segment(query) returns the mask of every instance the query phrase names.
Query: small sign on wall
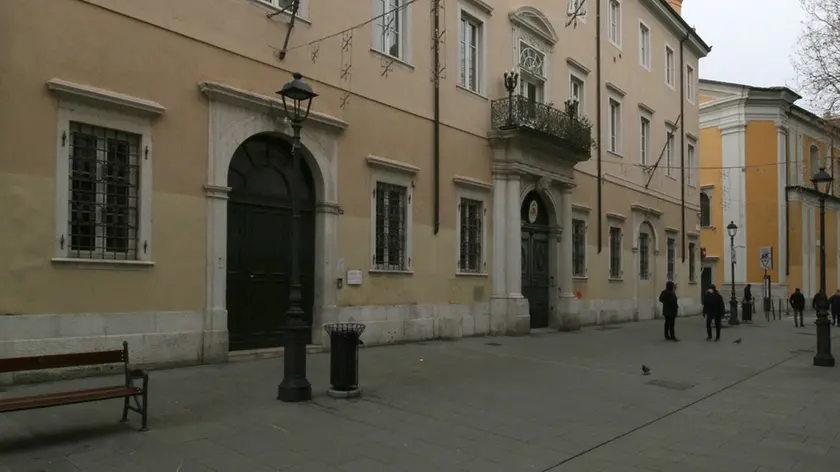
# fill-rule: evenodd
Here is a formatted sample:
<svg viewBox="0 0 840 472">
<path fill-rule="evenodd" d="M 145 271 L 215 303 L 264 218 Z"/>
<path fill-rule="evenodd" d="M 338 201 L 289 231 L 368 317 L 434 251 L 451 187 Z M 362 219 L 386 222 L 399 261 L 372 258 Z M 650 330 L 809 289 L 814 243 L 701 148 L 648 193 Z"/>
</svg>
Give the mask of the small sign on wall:
<svg viewBox="0 0 840 472">
<path fill-rule="evenodd" d="M 362 285 L 363 281 L 363 272 L 360 270 L 347 270 L 347 284 L 351 286 L 357 286 Z"/>
</svg>

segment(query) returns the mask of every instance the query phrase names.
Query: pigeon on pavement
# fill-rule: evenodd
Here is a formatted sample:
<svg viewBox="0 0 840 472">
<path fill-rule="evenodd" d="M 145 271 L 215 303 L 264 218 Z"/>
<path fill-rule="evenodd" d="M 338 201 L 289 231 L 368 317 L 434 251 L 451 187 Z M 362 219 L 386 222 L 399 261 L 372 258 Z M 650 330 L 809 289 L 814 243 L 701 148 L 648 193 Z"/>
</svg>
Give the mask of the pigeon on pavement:
<svg viewBox="0 0 840 472">
<path fill-rule="evenodd" d="M 643 375 L 648 375 L 650 374 L 650 370 L 646 365 L 642 365 L 642 369 Z"/>
<path fill-rule="evenodd" d="M 739 338 L 734 341 L 732 342 L 734 343 L 739 344 L 743 341 L 741 340 L 743 339 Z"/>
</svg>

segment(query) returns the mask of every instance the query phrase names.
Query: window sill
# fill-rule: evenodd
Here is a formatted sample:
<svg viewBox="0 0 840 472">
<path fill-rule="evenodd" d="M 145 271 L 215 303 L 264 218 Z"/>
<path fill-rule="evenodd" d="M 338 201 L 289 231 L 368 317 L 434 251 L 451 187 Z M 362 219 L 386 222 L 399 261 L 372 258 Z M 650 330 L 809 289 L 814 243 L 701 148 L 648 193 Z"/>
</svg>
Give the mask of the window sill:
<svg viewBox="0 0 840 472">
<path fill-rule="evenodd" d="M 675 91 L 676 91 L 675 85 L 667 82 L 666 80 L 665 84 L 671 89 Z"/>
<path fill-rule="evenodd" d="M 103 268 L 124 269 L 135 268 L 139 269 L 143 268 L 152 267 L 156 264 L 151 261 L 127 260 L 108 260 L 88 259 L 61 257 L 55 257 L 50 260 L 53 264 L 69 266 L 75 266 L 81 268 Z"/>
<path fill-rule="evenodd" d="M 710 229 L 714 230 L 716 227 L 713 225 L 709 225 L 711 226 L 700 226 L 700 228 L 701 230 L 706 229 Z"/>
<path fill-rule="evenodd" d="M 688 284 L 691 285 L 698 285 L 698 282 L 696 281 L 689 281 Z"/>
<path fill-rule="evenodd" d="M 609 279 L 608 277 L 608 282 L 615 283 L 620 283 L 624 281 L 624 279 L 622 278 L 616 278 L 610 277 Z"/>
<path fill-rule="evenodd" d="M 623 155 L 616 151 L 608 150 L 607 153 L 615 157 L 623 159 L 624 157 Z"/>
<path fill-rule="evenodd" d="M 414 272 L 411 270 L 400 270 L 378 269 L 368 269 L 368 273 L 375 274 L 384 274 L 407 275 L 413 275 Z"/>
<path fill-rule="evenodd" d="M 489 101 L 489 98 L 479 92 L 474 91 L 460 84 L 456 84 L 456 88 L 461 91 L 476 98 L 486 101 Z"/>
<path fill-rule="evenodd" d="M 608 39 L 608 42 L 620 52 L 622 51 L 622 46 L 618 43 L 610 39 Z"/>
<path fill-rule="evenodd" d="M 665 176 L 675 181 L 678 179 L 674 176 L 665 174 L 667 175 Z"/>
<path fill-rule="evenodd" d="M 642 69 L 648 72 L 651 72 L 651 67 L 647 65 L 641 63 L 639 64 Z"/>
<path fill-rule="evenodd" d="M 573 276 L 572 278 L 573 280 L 582 281 L 586 281 L 588 280 L 588 276 Z"/>
<path fill-rule="evenodd" d="M 696 189 L 697 187 L 697 185 L 696 184 L 688 183 L 690 184 L 686 184 L 690 187 Z"/>
<path fill-rule="evenodd" d="M 395 64 L 397 64 L 411 71 L 415 69 L 414 65 L 411 64 L 400 58 L 391 55 L 387 53 L 383 52 L 371 47 L 370 50 L 371 52 L 380 57 L 387 60 L 393 60 Z"/>
<path fill-rule="evenodd" d="M 488 277 L 489 275 L 488 273 L 484 272 L 460 272 L 460 271 L 455 273 L 456 277 Z"/>
<path fill-rule="evenodd" d="M 265 3 L 258 0 L 251 0 L 251 3 L 257 6 L 270 13 L 280 13 L 276 16 L 280 16 L 290 20 L 291 15 L 288 11 L 284 11 L 280 8 Z M 296 21 L 301 21 L 307 25 L 311 25 L 311 21 L 305 17 L 301 16 L 301 11 L 299 10 L 296 16 Z"/>
</svg>

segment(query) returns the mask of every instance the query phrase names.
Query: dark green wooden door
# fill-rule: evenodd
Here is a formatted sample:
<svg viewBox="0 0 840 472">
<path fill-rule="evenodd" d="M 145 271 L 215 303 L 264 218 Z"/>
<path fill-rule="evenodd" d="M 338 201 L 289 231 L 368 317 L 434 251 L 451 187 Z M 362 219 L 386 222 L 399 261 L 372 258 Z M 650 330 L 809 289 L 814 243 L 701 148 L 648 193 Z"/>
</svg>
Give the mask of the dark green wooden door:
<svg viewBox="0 0 840 472">
<path fill-rule="evenodd" d="M 282 345 L 282 330 L 289 299 L 291 257 L 300 257 L 304 309 L 307 319 L 311 323 L 314 298 L 314 199 L 311 176 L 304 165 L 295 171 L 292 167 L 287 144 L 280 139 L 258 135 L 242 144 L 232 159 L 228 181 L 231 188 L 228 205 L 227 274 L 226 301 L 230 350 L 238 350 L 277 347 Z M 296 185 L 301 209 L 300 234 L 300 251 L 294 255 L 289 252 L 292 195 L 290 189 Z"/>
<path fill-rule="evenodd" d="M 521 212 L 522 223 L 521 228 L 521 246 L 522 268 L 521 280 L 523 296 L 528 299 L 531 328 L 541 328 L 549 326 L 550 302 L 550 269 L 549 222 L 547 210 L 539 194 L 531 191 L 524 200 Z"/>
</svg>

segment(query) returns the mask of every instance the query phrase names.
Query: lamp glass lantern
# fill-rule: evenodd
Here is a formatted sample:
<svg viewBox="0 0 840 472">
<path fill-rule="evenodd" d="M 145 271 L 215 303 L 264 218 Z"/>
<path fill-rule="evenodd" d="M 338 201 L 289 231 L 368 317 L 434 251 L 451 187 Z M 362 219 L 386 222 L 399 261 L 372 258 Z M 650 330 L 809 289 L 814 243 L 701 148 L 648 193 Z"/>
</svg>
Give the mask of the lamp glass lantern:
<svg viewBox="0 0 840 472">
<path fill-rule="evenodd" d="M 731 221 L 726 227 L 728 235 L 732 238 L 734 238 L 737 233 L 738 229 L 738 226 L 733 222 L 735 221 Z"/>
<path fill-rule="evenodd" d="M 289 120 L 295 123 L 299 123 L 307 119 L 309 115 L 312 102 L 312 99 L 318 96 L 307 83 L 302 80 L 303 76 L 299 72 L 295 72 L 292 80 L 286 83 L 277 93 L 281 96 L 285 112 Z"/>
<path fill-rule="evenodd" d="M 830 191 L 833 180 L 833 178 L 830 174 L 826 172 L 824 166 L 812 177 L 811 181 L 816 191 L 824 195 L 828 195 Z"/>
</svg>

